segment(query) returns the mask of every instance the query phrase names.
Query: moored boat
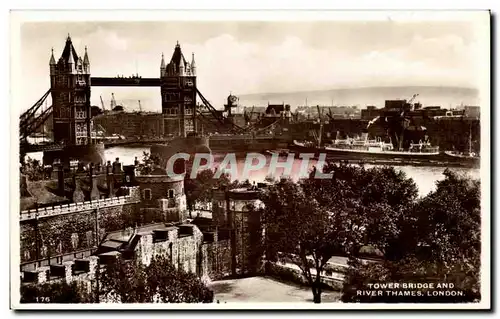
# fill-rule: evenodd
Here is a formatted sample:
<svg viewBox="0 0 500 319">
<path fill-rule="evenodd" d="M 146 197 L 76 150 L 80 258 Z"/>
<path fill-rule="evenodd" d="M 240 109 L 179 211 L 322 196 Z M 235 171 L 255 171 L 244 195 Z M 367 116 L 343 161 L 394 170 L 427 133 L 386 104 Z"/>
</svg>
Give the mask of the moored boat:
<svg viewBox="0 0 500 319">
<path fill-rule="evenodd" d="M 403 150 L 395 150 L 393 144 L 382 141 L 380 138 L 370 140 L 367 133 L 364 133 L 361 138 L 336 139 L 330 144 L 326 144 L 324 148 L 328 155 L 336 155 L 350 157 L 375 158 L 408 159 L 437 159 L 440 157 L 439 146 L 432 146 L 429 141 L 420 141 L 417 143 L 411 143 L 407 149 Z"/>
<path fill-rule="evenodd" d="M 468 152 L 452 151 L 445 151 L 444 153 L 447 158 L 447 160 L 456 162 L 460 162 L 470 164 L 479 165 L 480 163 L 480 155 L 472 151 L 472 136 L 471 129 L 470 127 L 469 135 Z"/>
<path fill-rule="evenodd" d="M 277 149 L 275 150 L 267 150 L 266 153 L 270 155 L 274 155 L 277 154 L 279 156 L 289 156 L 287 155 L 291 152 L 287 149 Z"/>
</svg>

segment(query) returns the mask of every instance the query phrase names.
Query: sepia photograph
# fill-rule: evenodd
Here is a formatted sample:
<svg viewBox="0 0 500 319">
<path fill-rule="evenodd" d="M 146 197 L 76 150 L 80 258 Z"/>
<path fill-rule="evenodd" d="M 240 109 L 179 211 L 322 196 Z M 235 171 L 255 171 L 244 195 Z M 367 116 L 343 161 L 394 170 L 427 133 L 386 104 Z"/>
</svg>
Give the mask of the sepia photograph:
<svg viewBox="0 0 500 319">
<path fill-rule="evenodd" d="M 490 11 L 264 11 L 37 11 L 13 10 L 10 14 L 10 188 L 10 306 L 17 309 L 490 309 L 490 301 L 490 130 Z"/>
</svg>

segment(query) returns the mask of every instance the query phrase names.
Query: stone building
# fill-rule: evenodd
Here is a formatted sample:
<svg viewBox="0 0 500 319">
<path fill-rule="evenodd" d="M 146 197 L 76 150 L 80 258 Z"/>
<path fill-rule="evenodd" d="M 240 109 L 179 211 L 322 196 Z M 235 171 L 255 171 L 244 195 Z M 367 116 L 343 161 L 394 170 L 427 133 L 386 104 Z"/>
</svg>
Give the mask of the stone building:
<svg viewBox="0 0 500 319">
<path fill-rule="evenodd" d="M 22 282 L 28 284 L 38 283 L 54 280 L 92 280 L 96 264 L 106 265 L 120 256 L 127 259 L 135 258 L 147 266 L 155 255 L 163 254 L 169 257 L 174 266 L 196 274 L 205 280 L 219 279 L 231 275 L 252 275 L 260 270 L 262 251 L 261 247 L 262 235 L 259 210 L 259 187 L 244 188 L 231 190 L 219 189 L 213 192 L 213 218 L 202 218 L 188 219 L 184 186 L 184 178 L 188 163 L 178 159 L 173 166 L 173 172 L 168 172 L 167 164 L 169 157 L 179 151 L 178 147 L 158 145 L 151 148 L 151 156 L 158 159 L 147 172 L 140 171 L 136 165 L 121 166 L 118 160 L 105 166 L 90 166 L 87 175 L 73 178 L 69 185 L 63 170 L 56 169 L 54 173 L 58 181 L 55 191 L 70 202 L 21 212 L 21 228 Z M 189 153 L 210 151 L 202 141 L 193 136 L 191 143 L 186 142 L 182 151 Z"/>
<path fill-rule="evenodd" d="M 163 115 L 160 113 L 150 113 L 128 112 L 117 112 L 111 111 L 96 116 L 92 118 L 95 125 L 102 127 L 107 135 L 117 134 L 122 135 L 127 138 L 146 137 L 144 138 L 159 137 L 163 135 Z"/>
<path fill-rule="evenodd" d="M 248 188 L 242 188 L 230 190 L 224 189 L 215 189 L 213 192 L 213 199 L 212 203 L 213 211 L 213 224 L 220 230 L 224 230 L 229 232 L 231 251 L 231 261 L 232 275 L 246 275 L 255 274 L 259 272 L 262 260 L 263 248 L 263 231 L 260 218 L 261 218 L 259 210 L 262 206 L 262 202 L 258 199 L 264 185 L 263 183 L 260 188 L 255 186 Z"/>
<path fill-rule="evenodd" d="M 186 196 L 184 192 L 184 175 L 174 176 L 170 176 L 164 168 L 156 166 L 153 170 L 145 174 L 138 171 L 134 168 L 126 171 L 126 178 L 130 178 L 130 185 L 138 186 L 141 196 L 141 202 L 138 206 L 143 219 L 143 224 L 160 221 L 171 222 L 178 222 L 185 221 L 187 217 L 186 213 L 187 211 Z"/>
</svg>

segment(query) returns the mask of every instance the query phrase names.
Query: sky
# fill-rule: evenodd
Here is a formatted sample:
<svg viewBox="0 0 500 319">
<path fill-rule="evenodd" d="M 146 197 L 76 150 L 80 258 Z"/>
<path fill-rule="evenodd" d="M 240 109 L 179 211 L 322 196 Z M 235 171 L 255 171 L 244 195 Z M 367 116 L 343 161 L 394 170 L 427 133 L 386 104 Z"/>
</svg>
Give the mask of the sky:
<svg viewBox="0 0 500 319">
<path fill-rule="evenodd" d="M 429 86 L 453 86 L 478 88 L 479 34 L 471 21 L 416 21 L 406 22 L 387 20 L 383 21 L 368 21 L 232 22 L 228 21 L 180 22 L 30 22 L 21 25 L 21 65 L 20 70 L 23 81 L 22 109 L 28 109 L 49 87 L 49 61 L 52 47 L 56 60 L 60 57 L 67 35 L 71 36 L 76 51 L 83 56 L 85 45 L 88 49 L 92 76 L 114 76 L 121 74 L 127 76 L 137 72 L 144 77 L 158 77 L 162 52 L 168 63 L 178 40 L 187 59 L 194 52 L 197 66 L 198 88 L 207 99 L 217 106 L 221 105 L 230 92 L 236 95 L 255 93 L 307 91 L 348 87 L 424 85 Z M 113 91 L 118 102 L 127 101 L 129 108 L 138 109 L 135 101 L 140 99 L 144 110 L 161 111 L 160 88 L 106 88 L 92 87 L 92 105 L 100 105 L 100 95 L 108 108 L 110 96 Z"/>
</svg>

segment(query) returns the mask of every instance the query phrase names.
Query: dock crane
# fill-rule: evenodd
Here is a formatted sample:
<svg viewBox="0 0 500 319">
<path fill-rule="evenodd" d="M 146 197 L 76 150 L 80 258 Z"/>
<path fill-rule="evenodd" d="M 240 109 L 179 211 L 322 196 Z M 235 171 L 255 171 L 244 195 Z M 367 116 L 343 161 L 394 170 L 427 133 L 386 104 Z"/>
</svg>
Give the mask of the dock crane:
<svg viewBox="0 0 500 319">
<path fill-rule="evenodd" d="M 329 106 L 327 116 L 331 119 L 329 120 L 334 120 L 334 115 L 333 115 L 331 107 L 330 108 Z"/>
<path fill-rule="evenodd" d="M 414 95 L 409 99 L 407 103 L 410 105 L 412 110 L 413 110 L 413 105 L 411 104 L 419 94 L 417 92 L 416 94 L 412 94 Z"/>
<path fill-rule="evenodd" d="M 402 124 L 401 131 L 399 135 L 400 136 L 396 135 L 396 139 L 399 151 L 400 149 L 401 151 L 403 147 L 403 143 L 404 133 L 406 129 L 410 123 L 410 119 L 407 118 L 405 112 L 406 114 L 406 111 L 404 105 L 400 115 L 400 120 Z M 413 94 L 411 98 L 405 103 L 410 106 L 410 110 L 413 110 L 414 106 L 411 104 L 419 94 L 418 93 L 414 94 Z"/>
<path fill-rule="evenodd" d="M 103 112 L 105 111 L 105 105 L 102 98 L 102 95 L 100 95 L 100 100 Z"/>
</svg>

